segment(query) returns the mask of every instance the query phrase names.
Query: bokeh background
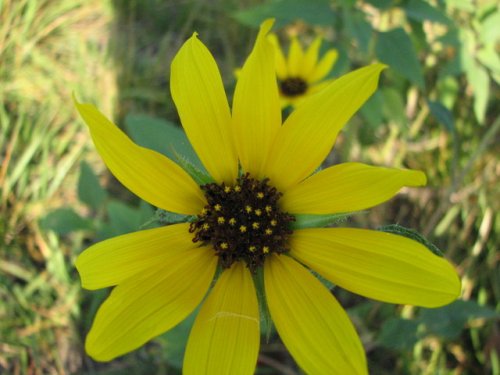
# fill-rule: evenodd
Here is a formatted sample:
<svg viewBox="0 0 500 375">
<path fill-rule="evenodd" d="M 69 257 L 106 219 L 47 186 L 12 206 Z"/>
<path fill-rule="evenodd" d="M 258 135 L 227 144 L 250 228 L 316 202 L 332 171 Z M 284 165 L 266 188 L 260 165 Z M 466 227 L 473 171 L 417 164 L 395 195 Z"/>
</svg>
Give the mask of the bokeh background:
<svg viewBox="0 0 500 375">
<path fill-rule="evenodd" d="M 445 253 L 457 268 L 464 285 L 461 300 L 437 310 L 377 303 L 335 288 L 333 292 L 346 307 L 362 338 L 372 374 L 500 374 L 499 296 L 500 286 L 498 239 L 500 220 L 499 150 L 500 13 L 497 1 L 447 0 L 264 0 L 175 1 L 171 0 L 0 0 L 0 374 L 180 374 L 183 349 L 190 320 L 138 350 L 109 363 L 95 363 L 84 354 L 83 342 L 97 308 L 109 291 L 89 292 L 82 290 L 73 263 L 79 253 L 95 241 L 139 229 L 154 216 L 154 209 L 129 193 L 106 170 L 72 104 L 71 94 L 96 105 L 140 143 L 166 152 L 163 140 L 184 141 L 169 90 L 169 64 L 179 47 L 195 30 L 216 57 L 230 98 L 235 84 L 234 69 L 240 67 L 251 48 L 261 19 L 276 17 L 275 29 L 286 46 L 290 35 L 297 35 L 306 45 L 317 34 L 324 36 L 324 49 L 337 47 L 340 57 L 330 77 L 379 60 L 391 66 L 383 74 L 378 91 L 345 128 L 325 164 L 351 161 L 424 170 L 430 182 L 426 188 L 404 189 L 398 197 L 374 209 L 349 218 L 348 225 L 374 228 L 395 223 L 418 230 Z M 274 333 L 263 339 L 256 374 L 301 374 Z"/>
</svg>

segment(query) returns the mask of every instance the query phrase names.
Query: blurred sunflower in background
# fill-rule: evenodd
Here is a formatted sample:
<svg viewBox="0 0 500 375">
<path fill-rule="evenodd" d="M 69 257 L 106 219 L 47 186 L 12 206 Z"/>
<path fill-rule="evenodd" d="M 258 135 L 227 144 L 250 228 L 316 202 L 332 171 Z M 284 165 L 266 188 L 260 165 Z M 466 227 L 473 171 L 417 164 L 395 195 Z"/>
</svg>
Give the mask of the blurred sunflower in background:
<svg viewBox="0 0 500 375">
<path fill-rule="evenodd" d="M 292 37 L 288 53 L 286 57 L 280 45 L 277 35 L 272 33 L 267 37 L 275 49 L 276 72 L 278 80 L 280 96 L 282 108 L 299 105 L 305 98 L 323 89 L 334 80 L 330 79 L 325 79 L 331 71 L 338 57 L 338 53 L 336 49 L 330 49 L 320 58 L 319 53 L 322 42 L 322 38 L 319 36 L 315 38 L 308 48 L 304 50 L 296 35 Z"/>
</svg>

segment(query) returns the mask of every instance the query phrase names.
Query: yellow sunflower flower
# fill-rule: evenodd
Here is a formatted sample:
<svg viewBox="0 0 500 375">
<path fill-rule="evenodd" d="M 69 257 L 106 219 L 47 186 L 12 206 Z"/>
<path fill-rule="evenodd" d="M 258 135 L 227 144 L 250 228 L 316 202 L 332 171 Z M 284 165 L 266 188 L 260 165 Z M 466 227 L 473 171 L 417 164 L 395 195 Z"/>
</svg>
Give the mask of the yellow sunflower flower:
<svg viewBox="0 0 500 375">
<path fill-rule="evenodd" d="M 252 374 L 255 369 L 260 343 L 259 310 L 254 277 L 262 272 L 267 303 L 278 334 L 301 368 L 309 374 L 367 374 L 367 364 L 361 343 L 349 318 L 331 293 L 309 270 L 315 271 L 339 286 L 367 297 L 386 302 L 434 307 L 449 303 L 459 295 L 460 286 L 457 275 L 449 263 L 416 242 L 396 235 L 363 229 L 333 228 L 291 230 L 290 224 L 297 214 L 340 213 L 368 208 L 389 199 L 403 186 L 421 186 L 427 179 L 418 171 L 374 167 L 357 163 L 339 164 L 313 174 L 332 147 L 338 132 L 374 91 L 383 65 L 377 64 L 357 70 L 338 79 L 320 93 L 309 98 L 282 123 L 272 44 L 265 38 L 272 25 L 272 19 L 262 24 L 253 49 L 244 66 L 236 86 L 231 114 L 216 61 L 195 34 L 181 47 L 171 66 L 171 91 L 187 136 L 214 181 L 200 186 L 178 165 L 164 156 L 135 144 L 92 105 L 76 103 L 77 108 L 89 128 L 96 148 L 113 174 L 130 190 L 149 203 L 165 210 L 194 216 L 192 221 L 127 234 L 95 244 L 78 256 L 76 265 L 86 290 L 115 286 L 98 311 L 85 343 L 86 352 L 97 361 L 107 361 L 133 350 L 177 325 L 201 304 L 187 343 L 183 374 Z M 218 266 L 221 272 L 211 289 Z"/>
<path fill-rule="evenodd" d="M 297 106 L 307 97 L 327 87 L 333 81 L 330 79 L 324 79 L 330 72 L 338 57 L 338 52 L 334 49 L 329 49 L 320 60 L 319 57 L 319 51 L 322 41 L 322 37 L 316 37 L 306 50 L 304 51 L 296 36 L 292 37 L 287 59 L 282 50 L 278 39 L 276 35 L 271 33 L 268 37 L 275 50 L 275 54 L 276 72 L 278 79 L 281 104 L 283 108 L 290 106 Z"/>
</svg>

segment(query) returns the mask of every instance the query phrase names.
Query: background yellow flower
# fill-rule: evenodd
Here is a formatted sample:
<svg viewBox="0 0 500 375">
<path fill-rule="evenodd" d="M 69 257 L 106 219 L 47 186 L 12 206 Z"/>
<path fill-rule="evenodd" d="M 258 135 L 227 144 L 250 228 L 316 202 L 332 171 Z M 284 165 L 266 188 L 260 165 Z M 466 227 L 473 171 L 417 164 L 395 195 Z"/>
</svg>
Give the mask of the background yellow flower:
<svg viewBox="0 0 500 375">
<path fill-rule="evenodd" d="M 338 53 L 336 49 L 329 49 L 320 58 L 319 53 L 322 41 L 321 37 L 317 36 L 305 51 L 296 36 L 292 37 L 287 57 L 283 52 L 276 34 L 270 34 L 268 37 L 275 49 L 276 71 L 278 79 L 280 91 L 280 96 L 282 107 L 286 107 L 290 105 L 295 106 L 299 105 L 307 96 L 315 93 L 325 88 L 328 84 L 332 82 L 332 79 L 325 79 L 332 69 L 338 57 Z"/>
</svg>

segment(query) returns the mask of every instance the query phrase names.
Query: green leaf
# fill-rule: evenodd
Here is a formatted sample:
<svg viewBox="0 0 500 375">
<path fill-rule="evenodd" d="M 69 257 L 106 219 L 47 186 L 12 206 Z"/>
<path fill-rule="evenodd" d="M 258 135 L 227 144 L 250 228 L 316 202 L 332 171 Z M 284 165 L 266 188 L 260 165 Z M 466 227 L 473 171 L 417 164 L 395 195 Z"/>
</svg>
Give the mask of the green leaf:
<svg viewBox="0 0 500 375">
<path fill-rule="evenodd" d="M 95 174 L 90 166 L 83 160 L 80 165 L 80 174 L 78 182 L 78 194 L 79 200 L 94 210 L 98 210 L 106 199 L 107 198 L 107 194 L 100 184 L 98 178 Z"/>
<path fill-rule="evenodd" d="M 191 164 L 195 166 L 206 174 L 206 170 L 202 164 L 184 132 L 181 128 L 170 122 L 146 115 L 128 115 L 125 119 L 125 126 L 128 133 L 135 142 L 140 145 L 154 150 L 161 153 L 174 160 L 180 155 L 189 160 Z"/>
<path fill-rule="evenodd" d="M 355 38 L 360 50 L 364 53 L 368 53 L 369 45 L 372 39 L 372 34 L 373 30 L 371 24 L 366 21 L 366 17 L 364 13 L 360 11 L 355 11 L 351 12 L 346 10 L 343 14 L 343 17 L 348 34 Z"/>
<path fill-rule="evenodd" d="M 138 231 L 143 227 L 145 222 L 149 223 L 150 219 L 154 214 L 154 209 L 148 204 L 142 201 L 139 207 L 130 206 L 118 201 L 112 201 L 106 206 L 109 222 L 103 225 L 99 234 L 98 238 L 107 238 L 127 233 Z"/>
<path fill-rule="evenodd" d="M 487 106 L 489 95 L 489 77 L 487 71 L 480 65 L 475 63 L 466 71 L 469 82 L 473 89 L 474 97 L 474 112 L 477 120 L 480 124 L 484 122 Z"/>
<path fill-rule="evenodd" d="M 460 48 L 461 41 L 460 40 L 460 34 L 457 29 L 451 28 L 446 32 L 442 35 L 436 38 L 436 41 L 448 45 L 457 49 Z"/>
<path fill-rule="evenodd" d="M 437 83 L 437 87 L 439 102 L 443 104 L 447 108 L 452 108 L 456 102 L 459 96 L 459 85 L 456 78 L 456 77 L 446 74 L 440 76 Z M 456 57 L 454 61 L 459 61 Z"/>
<path fill-rule="evenodd" d="M 394 7 L 397 3 L 397 1 L 395 0 L 366 0 L 367 3 L 379 9 L 384 10 Z"/>
<path fill-rule="evenodd" d="M 407 351 L 412 349 L 419 339 L 417 333 L 419 323 L 417 321 L 398 318 L 392 318 L 385 321 L 381 328 L 377 341 L 380 344 L 385 347 L 390 349 Z"/>
<path fill-rule="evenodd" d="M 375 49 L 377 57 L 381 62 L 385 63 L 417 86 L 421 89 L 424 89 L 424 82 L 420 64 L 417 57 L 414 47 L 407 33 L 401 28 L 397 28 L 390 31 L 378 33 Z"/>
<path fill-rule="evenodd" d="M 273 0 L 233 13 L 233 17 L 241 23 L 253 27 L 258 27 L 262 21 L 268 18 L 276 18 L 275 28 L 280 28 L 294 21 L 301 20 L 311 25 L 330 26 L 334 23 L 336 15 L 332 8 L 329 0 Z"/>
<path fill-rule="evenodd" d="M 360 113 L 364 120 L 364 122 L 358 129 L 358 136 L 359 140 L 362 145 L 369 145 L 373 144 L 376 140 L 375 132 L 378 127 L 382 124 L 383 120 L 383 109 L 384 101 L 380 92 L 375 92 L 364 104 L 360 109 Z"/>
<path fill-rule="evenodd" d="M 335 48 L 338 52 L 338 58 L 329 74 L 328 74 L 327 78 L 334 78 L 346 73 L 351 70 L 351 62 L 348 56 L 348 51 L 352 48 L 349 44 L 345 42 L 339 41 L 338 43 L 332 44 L 327 47 L 331 48 Z M 324 44 L 326 47 L 327 45 L 325 42 Z"/>
<path fill-rule="evenodd" d="M 125 233 L 136 231 L 141 223 L 141 221 L 139 218 L 140 215 L 137 209 L 118 201 L 113 201 L 108 204 L 107 208 L 107 212 L 110 224 L 116 231 L 116 234 L 120 234 Z"/>
<path fill-rule="evenodd" d="M 476 11 L 477 6 L 473 0 L 447 0 L 446 2 L 448 9 L 453 10 L 457 9 L 460 10 L 464 11 L 468 13 L 472 13 Z"/>
<path fill-rule="evenodd" d="M 339 224 L 344 222 L 355 213 L 343 213 L 341 214 L 313 215 L 305 214 L 301 214 L 295 215 L 295 221 L 291 224 L 292 229 L 300 229 L 311 228 L 322 227 L 335 224 Z"/>
<path fill-rule="evenodd" d="M 372 127 L 375 128 L 379 126 L 383 122 L 383 117 L 382 110 L 384 102 L 383 98 L 380 93 L 381 92 L 376 91 L 364 104 L 360 110 L 361 114 L 366 122 Z"/>
<path fill-rule="evenodd" d="M 42 229 L 47 231 L 50 230 L 55 232 L 56 234 L 63 235 L 79 230 L 87 230 L 92 229 L 92 223 L 90 220 L 83 218 L 70 208 L 61 208 L 53 211 L 40 220 L 40 225 Z"/>
<path fill-rule="evenodd" d="M 399 235 L 404 237 L 409 238 L 420 243 L 425 246 L 433 253 L 441 257 L 444 256 L 440 249 L 436 247 L 436 246 L 415 230 L 403 227 L 397 224 L 391 224 L 378 228 L 378 230 L 388 233 Z"/>
<path fill-rule="evenodd" d="M 451 20 L 448 18 L 444 12 L 425 1 L 421 0 L 410 0 L 403 8 L 407 16 L 408 17 L 417 21 L 421 22 L 427 20 L 443 24 L 448 25 L 452 24 Z"/>
<path fill-rule="evenodd" d="M 180 369 L 182 368 L 185 349 L 192 326 L 200 308 L 198 308 L 179 324 L 164 334 L 156 338 L 155 340 L 161 343 L 163 348 L 162 352 L 164 358 L 168 364 L 176 368 Z"/>
<path fill-rule="evenodd" d="M 406 127 L 407 121 L 407 116 L 405 110 L 405 105 L 403 97 L 401 94 L 401 92 L 393 88 L 383 88 L 381 91 L 383 99 L 383 106 L 382 106 L 385 119 L 398 125 L 403 129 L 407 128 Z"/>
<path fill-rule="evenodd" d="M 500 29 L 498 26 L 500 23 L 500 12 L 498 9 L 498 3 L 496 6 L 496 11 L 486 16 L 481 22 L 479 26 L 478 35 L 482 42 L 481 44 L 484 44 L 490 46 L 495 46 L 500 38 Z"/>
<path fill-rule="evenodd" d="M 477 62 L 475 57 L 478 44 L 475 33 L 471 30 L 465 29 L 459 29 L 459 37 L 461 42 L 460 55 L 460 60 L 462 68 L 466 75 L 468 83 L 472 88 L 474 99 L 474 112 L 478 122 L 483 123 L 485 116 L 489 94 L 489 79 L 487 71 Z"/>
<path fill-rule="evenodd" d="M 142 222 L 150 217 L 155 214 L 155 209 L 148 203 L 144 201 L 140 201 L 140 203 L 138 209 L 139 218 L 140 222 Z"/>
<path fill-rule="evenodd" d="M 432 114 L 436 119 L 440 123 L 444 126 L 447 131 L 451 133 L 455 133 L 456 131 L 453 116 L 453 114 L 442 104 L 440 102 L 427 100 L 427 103 Z"/>
<path fill-rule="evenodd" d="M 435 309 L 422 309 L 420 315 L 419 320 L 425 324 L 427 334 L 435 334 L 447 339 L 452 340 L 457 338 L 470 320 L 482 318 L 484 319 L 499 318 L 500 315 L 491 308 L 479 305 L 473 301 L 466 301 L 458 300 L 453 303 L 443 307 Z"/>
<path fill-rule="evenodd" d="M 497 53 L 493 46 L 491 46 L 482 48 L 478 51 L 477 56 L 480 62 L 491 71 L 491 77 L 495 80 L 497 84 L 500 84 L 500 58 Z"/>
<path fill-rule="evenodd" d="M 455 79 L 455 77 L 463 73 L 463 66 L 462 57 L 461 53 L 455 53 L 446 60 L 440 69 L 440 77 L 451 76 Z M 457 51 L 459 52 L 463 50 L 463 46 L 460 37 L 460 33 L 455 29 L 451 29 L 442 36 L 437 38 L 436 41 L 442 43 L 451 50 Z"/>
</svg>

